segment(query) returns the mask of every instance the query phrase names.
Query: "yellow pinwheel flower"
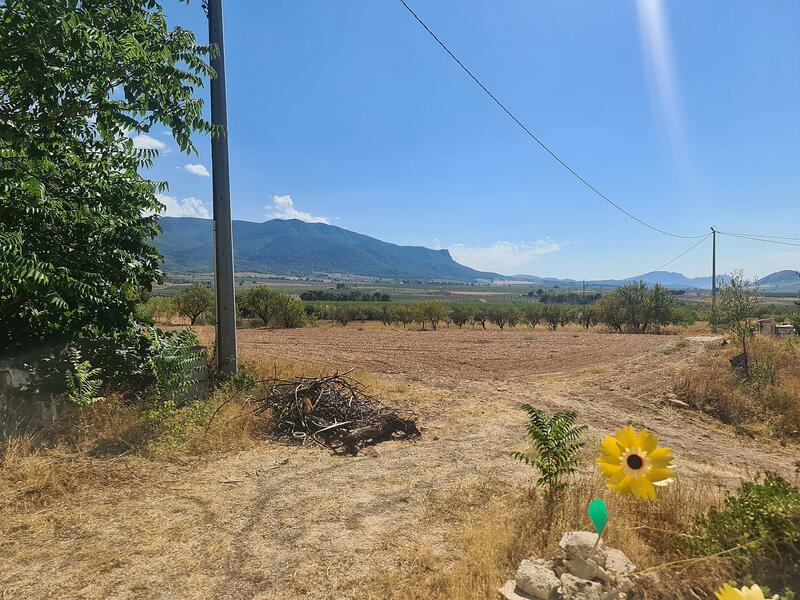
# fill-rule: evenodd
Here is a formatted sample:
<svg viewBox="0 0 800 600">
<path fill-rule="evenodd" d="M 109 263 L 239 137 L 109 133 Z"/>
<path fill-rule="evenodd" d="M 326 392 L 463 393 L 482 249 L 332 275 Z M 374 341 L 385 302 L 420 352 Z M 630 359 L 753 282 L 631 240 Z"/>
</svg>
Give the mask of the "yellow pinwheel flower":
<svg viewBox="0 0 800 600">
<path fill-rule="evenodd" d="M 762 590 L 757 584 L 750 587 L 744 586 L 738 589 L 726 584 L 715 594 L 718 600 L 766 600 Z"/>
<path fill-rule="evenodd" d="M 600 446 L 600 454 L 596 460 L 599 468 L 608 479 L 608 487 L 621 494 L 631 494 L 640 499 L 655 499 L 655 485 L 667 485 L 673 476 L 672 453 L 671 448 L 658 448 L 658 436 L 644 428 L 638 435 L 631 425 L 616 430 L 615 436 L 606 435 Z"/>
</svg>

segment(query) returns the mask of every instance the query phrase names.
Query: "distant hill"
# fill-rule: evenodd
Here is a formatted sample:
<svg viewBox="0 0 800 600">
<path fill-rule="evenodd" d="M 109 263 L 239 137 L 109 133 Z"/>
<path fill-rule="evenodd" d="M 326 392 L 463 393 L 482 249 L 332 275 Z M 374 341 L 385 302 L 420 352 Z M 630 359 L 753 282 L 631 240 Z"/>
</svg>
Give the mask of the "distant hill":
<svg viewBox="0 0 800 600">
<path fill-rule="evenodd" d="M 678 272 L 660 271 L 653 271 L 641 275 L 620 280 L 608 280 L 595 283 L 602 283 L 616 285 L 638 281 L 643 281 L 649 285 L 660 284 L 669 288 L 679 288 L 688 289 L 692 288 L 701 289 L 711 289 L 712 285 L 712 277 L 698 277 L 690 278 Z M 727 279 L 726 275 L 721 278 Z"/>
<path fill-rule="evenodd" d="M 758 284 L 761 289 L 765 291 L 800 291 L 800 275 L 797 271 L 791 270 L 782 270 L 766 276 L 758 280 Z"/>
<path fill-rule="evenodd" d="M 379 279 L 459 282 L 496 281 L 525 281 L 533 285 L 574 287 L 580 285 L 580 280 L 530 275 L 507 276 L 475 270 L 454 261 L 447 250 L 436 250 L 415 246 L 399 246 L 328 224 L 276 219 L 261 223 L 233 221 L 235 269 L 239 272 L 251 272 L 280 275 L 302 276 L 323 275 L 358 276 Z M 163 231 L 154 242 L 165 257 L 165 270 L 174 273 L 207 273 L 213 270 L 213 222 L 208 219 L 163 217 L 160 221 Z M 692 289 L 711 289 L 711 277 L 688 277 L 678 272 L 654 271 L 642 275 L 621 279 L 593 280 L 586 283 L 596 287 L 613 287 L 640 280 L 651 285 L 658 283 L 671 288 Z M 794 270 L 784 270 L 766 276 L 758 281 L 763 291 L 800 292 L 800 278 Z"/>
<path fill-rule="evenodd" d="M 236 271 L 300 276 L 323 275 L 344 275 L 403 280 L 448 281 L 468 282 L 499 278 L 498 274 L 478 271 L 455 262 L 447 250 L 435 250 L 422 247 L 396 245 L 327 224 L 275 219 L 261 223 L 233 220 L 234 260 Z M 165 269 L 169 272 L 195 273 L 211 271 L 213 263 L 212 248 L 213 221 L 206 219 L 161 217 L 160 222 L 163 232 L 153 241 L 165 257 Z"/>
</svg>

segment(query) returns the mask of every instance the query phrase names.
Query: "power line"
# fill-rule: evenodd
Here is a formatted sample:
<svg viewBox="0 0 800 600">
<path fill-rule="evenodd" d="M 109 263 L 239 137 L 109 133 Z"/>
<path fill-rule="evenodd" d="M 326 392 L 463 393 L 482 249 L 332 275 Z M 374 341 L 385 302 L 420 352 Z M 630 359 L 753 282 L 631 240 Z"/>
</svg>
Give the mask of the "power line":
<svg viewBox="0 0 800 600">
<path fill-rule="evenodd" d="M 731 237 L 746 239 L 763 242 L 783 245 L 795 247 L 800 247 L 800 243 L 794 243 L 783 241 L 778 240 L 780 239 L 772 239 L 742 234 L 738 234 L 726 232 L 718 231 L 718 233 Z"/>
<path fill-rule="evenodd" d="M 686 250 L 663 265 L 653 271 L 659 271 L 663 269 L 676 261 L 693 250 L 698 246 L 708 239 L 709 237 L 713 235 L 713 231 L 712 233 L 707 234 L 701 239 Z"/>
<path fill-rule="evenodd" d="M 592 184 L 574 170 L 541 140 L 494 95 L 462 62 L 408 5 L 405 0 L 400 0 L 403 6 L 439 45 L 478 86 L 534 141 L 554 159 L 583 184 L 608 204 L 627 216 L 644 226 L 662 234 L 673 237 L 687 239 L 696 239 L 709 236 L 691 236 L 676 234 L 654 226 L 634 215 L 605 195 Z"/>
<path fill-rule="evenodd" d="M 748 237 L 760 238 L 764 238 L 776 240 L 787 240 L 800 241 L 800 237 L 777 236 L 760 234 L 743 233 L 723 232 L 719 232 L 729 235 Z"/>
</svg>

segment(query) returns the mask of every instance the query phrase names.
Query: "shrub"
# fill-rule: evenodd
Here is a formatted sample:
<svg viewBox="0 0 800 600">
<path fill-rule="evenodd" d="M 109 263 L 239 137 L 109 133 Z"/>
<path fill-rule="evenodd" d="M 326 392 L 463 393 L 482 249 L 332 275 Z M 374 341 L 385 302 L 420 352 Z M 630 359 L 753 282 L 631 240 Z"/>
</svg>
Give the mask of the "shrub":
<svg viewBox="0 0 800 600">
<path fill-rule="evenodd" d="M 534 452 L 514 452 L 510 455 L 515 459 L 537 468 L 540 474 L 537 484 L 546 488 L 548 500 L 552 503 L 565 485 L 564 478 L 576 472 L 580 452 L 584 445 L 580 438 L 588 427 L 585 425 L 575 426 L 576 413 L 572 411 L 558 411 L 551 418 L 543 411 L 525 403 L 522 407 L 528 415 L 527 435 Z"/>
<path fill-rule="evenodd" d="M 90 362 L 83 359 L 78 348 L 70 347 L 65 350 L 66 355 L 67 369 L 65 373 L 65 382 L 68 402 L 82 408 L 104 400 L 99 394 L 102 384 L 100 377 L 102 369 L 92 366 Z"/>
<path fill-rule="evenodd" d="M 737 494 L 726 497 L 723 508 L 710 510 L 698 519 L 686 538 L 689 549 L 696 555 L 708 555 L 735 549 L 731 553 L 744 564 L 744 569 L 760 581 L 777 587 L 788 586 L 794 587 L 800 584 L 800 570 L 796 569 L 800 561 L 800 489 L 777 475 L 768 473 L 762 481 L 748 482 L 742 485 Z"/>
<path fill-rule="evenodd" d="M 148 373 L 152 379 L 152 406 L 147 416 L 152 420 L 159 420 L 170 415 L 178 405 L 182 396 L 196 380 L 197 362 L 198 358 L 193 348 L 198 344 L 197 336 L 189 329 L 176 332 L 163 332 L 153 329 L 151 333 L 151 343 L 145 363 Z"/>
<path fill-rule="evenodd" d="M 698 367 L 686 372 L 675 388 L 678 397 L 695 408 L 738 427 L 749 426 L 771 430 L 781 435 L 796 436 L 800 426 L 800 364 L 797 345 L 793 340 L 776 340 L 759 336 L 752 343 L 748 377 L 743 379 L 740 374 L 732 370 L 728 361 L 729 353 L 719 351 L 706 358 Z"/>
</svg>

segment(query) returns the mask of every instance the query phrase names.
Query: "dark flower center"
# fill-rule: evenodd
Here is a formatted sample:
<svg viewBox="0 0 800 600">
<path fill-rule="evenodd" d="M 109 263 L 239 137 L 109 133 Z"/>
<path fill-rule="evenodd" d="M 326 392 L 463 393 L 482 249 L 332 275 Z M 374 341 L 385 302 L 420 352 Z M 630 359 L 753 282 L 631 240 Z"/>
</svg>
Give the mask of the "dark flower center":
<svg viewBox="0 0 800 600">
<path fill-rule="evenodd" d="M 634 454 L 632 454 L 627 457 L 627 466 L 633 470 L 637 470 L 643 467 L 643 460 L 641 456 Z"/>
</svg>

